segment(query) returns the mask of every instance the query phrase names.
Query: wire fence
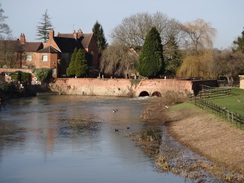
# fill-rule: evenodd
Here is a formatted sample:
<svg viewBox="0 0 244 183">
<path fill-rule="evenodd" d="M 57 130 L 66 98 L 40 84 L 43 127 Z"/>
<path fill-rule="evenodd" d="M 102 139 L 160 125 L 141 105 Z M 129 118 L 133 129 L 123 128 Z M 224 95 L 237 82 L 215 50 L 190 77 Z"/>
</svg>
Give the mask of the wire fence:
<svg viewBox="0 0 244 183">
<path fill-rule="evenodd" d="M 228 110 L 227 108 L 219 106 L 215 104 L 208 101 L 209 98 L 224 96 L 229 95 L 231 91 L 231 89 L 230 88 L 224 89 L 219 89 L 203 86 L 202 91 L 199 92 L 198 96 L 191 97 L 191 101 L 194 102 L 195 105 L 205 110 L 211 111 L 211 112 L 215 114 L 219 117 L 224 119 L 234 124 L 238 127 L 242 129 L 244 128 L 244 117 L 238 114 Z"/>
</svg>

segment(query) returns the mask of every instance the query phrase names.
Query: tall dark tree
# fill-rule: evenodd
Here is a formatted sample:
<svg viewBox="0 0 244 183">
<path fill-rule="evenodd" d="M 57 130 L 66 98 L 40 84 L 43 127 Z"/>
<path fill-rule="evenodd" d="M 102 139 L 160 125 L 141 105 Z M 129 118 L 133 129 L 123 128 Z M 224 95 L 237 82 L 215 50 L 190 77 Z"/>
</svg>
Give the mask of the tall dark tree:
<svg viewBox="0 0 244 183">
<path fill-rule="evenodd" d="M 76 47 L 73 53 L 72 52 L 71 60 L 69 64 L 69 66 L 66 71 L 67 76 L 74 76 L 75 74 L 75 61 L 77 52 L 77 48 Z"/>
<path fill-rule="evenodd" d="M 242 32 L 242 35 L 238 37 L 235 41 L 233 41 L 234 46 L 233 51 L 242 51 L 240 52 L 244 53 L 244 29 Z"/>
<path fill-rule="evenodd" d="M 100 51 L 104 50 L 106 48 L 107 44 L 107 42 L 105 38 L 103 29 L 101 25 L 100 25 L 98 21 L 96 21 L 95 25 L 94 25 L 92 30 L 93 32 L 97 43 Z"/>
<path fill-rule="evenodd" d="M 169 41 L 164 45 L 164 49 L 163 53 L 165 62 L 165 71 L 166 75 L 170 75 L 173 76 L 175 75 L 177 70 L 182 63 L 182 55 L 180 51 L 177 43 L 174 36 L 170 36 Z"/>
<path fill-rule="evenodd" d="M 8 25 L 5 23 L 5 19 L 9 17 L 4 16 L 3 13 L 4 15 L 4 11 L 1 7 L 1 2 L 0 4 L 0 39 L 3 39 L 4 35 L 8 35 L 7 36 L 11 33 L 11 31 Z"/>
<path fill-rule="evenodd" d="M 47 41 L 49 37 L 49 30 L 53 28 L 52 25 L 50 18 L 47 12 L 47 9 L 44 14 L 42 16 L 41 22 L 38 23 L 41 25 L 37 26 L 37 36 L 38 38 L 36 39 L 40 40 L 43 40 L 44 42 L 48 42 Z"/>
<path fill-rule="evenodd" d="M 84 50 L 83 49 L 79 49 L 77 52 L 74 64 L 75 68 L 75 73 L 76 77 L 85 77 L 87 75 L 88 71 L 88 66 Z"/>
<path fill-rule="evenodd" d="M 163 47 L 161 43 L 161 40 L 160 35 L 156 27 L 152 27 L 150 31 L 149 31 L 147 35 L 144 43 L 142 47 L 141 53 L 139 56 L 139 61 L 137 69 L 140 75 L 146 77 L 152 78 L 164 73 L 165 67 L 163 56 Z"/>
</svg>

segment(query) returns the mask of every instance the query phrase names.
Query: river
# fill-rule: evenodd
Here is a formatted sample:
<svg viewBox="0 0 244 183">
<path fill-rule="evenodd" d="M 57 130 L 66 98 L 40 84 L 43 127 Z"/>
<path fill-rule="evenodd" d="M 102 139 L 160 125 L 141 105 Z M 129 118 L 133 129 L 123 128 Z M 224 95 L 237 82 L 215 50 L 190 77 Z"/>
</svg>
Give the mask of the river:
<svg viewBox="0 0 244 183">
<path fill-rule="evenodd" d="M 164 173 L 157 171 L 154 159 L 146 154 L 135 142 L 130 139 L 129 134 L 145 128 L 146 124 L 141 120 L 140 116 L 144 108 L 153 102 L 156 99 L 144 98 L 129 98 L 70 96 L 41 96 L 37 97 L 15 99 L 9 100 L 5 106 L 3 106 L 0 112 L 0 183 L 31 183 L 56 182 L 61 183 L 72 182 L 97 183 L 107 183 L 111 182 L 122 183 L 134 183 L 151 182 L 155 183 L 170 182 L 191 182 L 190 180 L 174 174 L 170 172 Z"/>
</svg>

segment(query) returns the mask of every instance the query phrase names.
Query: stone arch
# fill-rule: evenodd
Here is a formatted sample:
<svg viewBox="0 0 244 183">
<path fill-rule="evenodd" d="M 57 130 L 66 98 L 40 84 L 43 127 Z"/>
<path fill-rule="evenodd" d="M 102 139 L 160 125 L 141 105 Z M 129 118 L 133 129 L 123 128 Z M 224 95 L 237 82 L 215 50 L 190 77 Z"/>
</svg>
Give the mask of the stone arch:
<svg viewBox="0 0 244 183">
<path fill-rule="evenodd" d="M 161 97 L 162 96 L 160 92 L 156 91 L 152 93 L 152 97 Z"/>
<path fill-rule="evenodd" d="M 139 97 L 141 97 L 150 96 L 148 92 L 146 91 L 142 91 L 141 93 L 140 91 Z"/>
</svg>

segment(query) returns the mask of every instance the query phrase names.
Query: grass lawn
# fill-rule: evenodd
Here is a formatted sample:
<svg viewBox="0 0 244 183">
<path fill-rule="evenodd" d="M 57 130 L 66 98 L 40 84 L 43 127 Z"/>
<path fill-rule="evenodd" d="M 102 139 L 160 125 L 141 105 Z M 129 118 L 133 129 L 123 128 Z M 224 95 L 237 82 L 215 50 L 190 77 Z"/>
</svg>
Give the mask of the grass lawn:
<svg viewBox="0 0 244 183">
<path fill-rule="evenodd" d="M 230 111 L 234 112 L 240 115 L 244 116 L 244 89 L 236 88 L 232 88 L 231 91 L 230 95 L 226 96 L 219 97 L 207 99 L 211 102 L 223 107 L 225 107 Z M 179 109 L 186 108 L 199 109 L 198 107 L 193 104 L 187 102 L 172 106 L 172 109 Z M 238 102 L 238 99 L 242 101 L 243 102 Z"/>
<path fill-rule="evenodd" d="M 243 116 L 244 116 L 244 90 L 239 88 L 232 88 L 231 91 L 230 95 L 221 97 L 213 98 L 208 99 L 208 101 L 216 104 L 220 106 L 225 107 L 230 111 L 234 112 Z M 240 103 L 238 100 L 238 98 L 241 101 Z"/>
<path fill-rule="evenodd" d="M 193 104 L 188 102 L 183 102 L 185 103 L 176 104 L 178 105 L 174 105 L 170 108 L 175 109 L 181 109 L 188 108 L 197 110 L 201 109 L 199 108 Z"/>
</svg>

